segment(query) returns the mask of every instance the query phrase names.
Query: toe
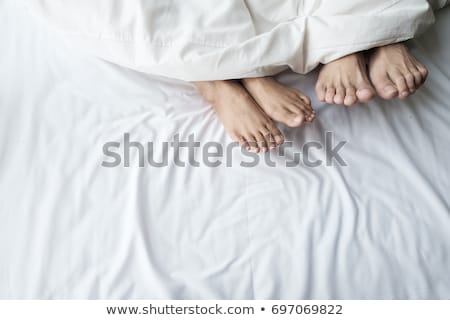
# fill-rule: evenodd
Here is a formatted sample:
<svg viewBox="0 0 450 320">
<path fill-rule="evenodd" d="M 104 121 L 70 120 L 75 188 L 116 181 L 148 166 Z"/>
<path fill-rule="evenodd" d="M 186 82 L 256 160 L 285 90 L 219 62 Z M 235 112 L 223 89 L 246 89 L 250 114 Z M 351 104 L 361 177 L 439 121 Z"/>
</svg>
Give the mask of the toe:
<svg viewBox="0 0 450 320">
<path fill-rule="evenodd" d="M 282 135 L 278 135 L 274 137 L 277 144 L 278 145 L 282 145 L 284 142 L 284 137 Z"/>
<path fill-rule="evenodd" d="M 372 90 L 368 88 L 363 88 L 357 90 L 356 94 L 359 102 L 365 103 L 371 100 L 374 96 L 373 90 Z"/>
<path fill-rule="evenodd" d="M 242 148 L 247 150 L 248 151 L 252 150 L 251 149 L 250 145 L 246 139 L 245 137 L 240 137 L 239 139 L 239 143 L 241 147 Z"/>
<path fill-rule="evenodd" d="M 398 73 L 391 76 L 399 92 L 399 97 L 402 99 L 407 98 L 410 94 L 410 93 L 406 80 L 402 74 L 401 74 Z"/>
<path fill-rule="evenodd" d="M 355 86 L 356 90 L 356 96 L 359 102 L 365 103 L 371 100 L 374 96 L 374 92 L 372 87 L 368 81 L 363 80 Z"/>
<path fill-rule="evenodd" d="M 354 105 L 357 101 L 356 90 L 354 87 L 349 87 L 346 89 L 345 100 L 344 98 L 344 103 L 346 106 L 350 106 Z"/>
<path fill-rule="evenodd" d="M 387 73 L 386 74 L 380 75 L 376 75 L 372 77 L 372 81 L 374 84 L 377 94 L 381 97 L 385 99 L 391 99 L 397 97 L 399 93 L 397 88 L 395 84 L 390 78 Z"/>
<path fill-rule="evenodd" d="M 417 67 L 418 71 L 421 73 L 423 80 L 424 83 L 428 76 L 428 71 L 426 67 L 421 64 L 420 63 Z"/>
<path fill-rule="evenodd" d="M 334 97 L 333 102 L 338 105 L 342 105 L 344 103 L 345 95 L 345 88 L 341 86 L 340 86 L 338 87 L 337 87 L 335 96 Z"/>
<path fill-rule="evenodd" d="M 276 148 L 278 144 L 275 139 L 275 137 L 271 134 L 269 134 L 269 149 L 272 150 Z"/>
<path fill-rule="evenodd" d="M 314 111 L 310 105 L 306 104 L 303 102 L 299 102 L 296 106 L 296 113 L 303 114 L 304 117 L 306 121 L 310 121 L 309 119 L 313 117 L 314 115 Z"/>
<path fill-rule="evenodd" d="M 270 130 L 266 129 L 268 128 L 264 126 L 261 130 L 261 133 L 263 136 L 267 145 L 268 150 L 272 150 L 272 149 L 276 148 L 276 143 L 275 139 Z"/>
<path fill-rule="evenodd" d="M 284 108 L 279 108 L 272 114 L 271 115 L 272 119 L 279 121 L 291 127 L 296 127 L 302 124 L 304 120 L 304 117 L 302 113 L 298 108 L 293 105 L 292 106 L 282 107 Z"/>
<path fill-rule="evenodd" d="M 310 107 L 305 105 L 300 104 L 297 106 L 299 113 L 300 117 L 303 117 L 303 122 L 308 121 L 306 122 L 310 122 L 314 119 L 315 115 L 315 111 L 311 108 Z"/>
<path fill-rule="evenodd" d="M 305 115 L 301 112 L 299 113 L 294 115 L 292 119 L 290 124 L 287 124 L 291 127 L 297 127 L 303 124 L 305 120 Z"/>
<path fill-rule="evenodd" d="M 269 138 L 264 136 L 263 132 L 259 132 L 255 134 L 256 139 L 258 146 L 259 150 L 263 152 L 267 152 L 269 149 L 269 147 L 267 143 L 266 139 Z"/>
<path fill-rule="evenodd" d="M 311 105 L 305 104 L 301 106 L 301 108 L 303 111 L 306 117 L 310 117 L 315 115 L 315 111 L 312 107 Z"/>
<path fill-rule="evenodd" d="M 302 101 L 303 101 L 305 105 L 311 107 L 312 110 L 311 103 L 312 103 L 310 98 L 309 97 L 302 94 L 300 96 Z"/>
<path fill-rule="evenodd" d="M 315 117 L 315 111 L 312 106 L 312 102 L 310 98 L 302 93 L 300 91 L 300 100 L 298 104 L 297 102 L 297 108 L 302 112 L 305 117 L 305 121 L 311 122 Z"/>
<path fill-rule="evenodd" d="M 296 103 L 298 104 L 290 104 L 285 106 L 284 108 L 289 116 L 288 117 L 284 123 L 289 126 L 292 127 L 297 127 L 304 123 L 306 117 L 304 112 L 302 109 L 300 102 Z"/>
<path fill-rule="evenodd" d="M 313 122 L 316 116 L 315 113 L 312 113 L 306 116 L 306 121 L 311 122 Z"/>
<path fill-rule="evenodd" d="M 421 73 L 417 70 L 415 70 L 414 72 L 413 70 L 413 75 L 414 79 L 415 87 L 418 88 L 423 84 L 423 78 Z"/>
<path fill-rule="evenodd" d="M 312 106 L 312 102 L 310 98 L 306 96 L 303 96 L 302 98 L 302 102 L 300 105 L 301 109 L 303 110 L 306 117 L 307 118 L 309 118 L 314 117 L 315 111 Z"/>
<path fill-rule="evenodd" d="M 276 148 L 277 146 L 277 142 L 276 144 L 275 138 L 272 134 L 267 128 L 263 128 L 263 131 L 261 132 L 265 138 L 267 145 L 269 150 L 272 150 Z"/>
<path fill-rule="evenodd" d="M 277 145 L 280 145 L 284 143 L 284 136 L 280 130 L 274 125 L 270 125 L 265 128 L 268 130 L 269 130 Z"/>
<path fill-rule="evenodd" d="M 334 98 L 336 91 L 337 90 L 333 87 L 328 87 L 326 92 L 325 101 L 329 104 L 333 104 L 334 102 Z"/>
<path fill-rule="evenodd" d="M 406 72 L 408 73 L 404 74 L 404 77 L 408 87 L 410 94 L 414 94 L 416 90 L 416 88 L 414 76 L 412 72 Z"/>
<path fill-rule="evenodd" d="M 322 84 L 318 82 L 315 87 L 317 98 L 318 96 L 319 101 L 324 102 L 325 102 L 326 88 L 326 87 L 322 85 Z"/>
<path fill-rule="evenodd" d="M 428 76 L 428 71 L 424 66 L 420 64 L 421 65 L 416 66 L 416 70 L 413 71 L 416 84 L 416 88 L 419 88 L 426 80 Z"/>
<path fill-rule="evenodd" d="M 315 116 L 315 114 L 309 111 L 305 110 L 303 110 L 304 120 L 306 122 L 312 122 L 314 120 Z"/>
<path fill-rule="evenodd" d="M 249 145 L 249 151 L 255 153 L 259 153 L 260 151 L 258 144 L 257 139 L 256 137 L 250 134 L 248 135 L 247 135 L 246 139 Z"/>
</svg>

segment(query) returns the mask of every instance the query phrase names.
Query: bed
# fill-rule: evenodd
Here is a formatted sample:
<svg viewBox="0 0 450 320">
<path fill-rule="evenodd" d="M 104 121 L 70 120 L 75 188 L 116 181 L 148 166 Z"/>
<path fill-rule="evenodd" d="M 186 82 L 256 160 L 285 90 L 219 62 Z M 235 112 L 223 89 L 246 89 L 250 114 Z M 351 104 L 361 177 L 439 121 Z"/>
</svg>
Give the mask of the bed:
<svg viewBox="0 0 450 320">
<path fill-rule="evenodd" d="M 139 166 L 139 156 L 135 149 L 130 155 L 130 166 L 105 167 L 104 144 L 110 142 L 124 143 L 127 133 L 133 141 L 161 143 L 173 141 L 175 134 L 185 141 L 193 134 L 200 143 L 216 142 L 225 146 L 231 143 L 210 105 L 204 102 L 191 84 L 142 74 L 86 55 L 69 46 L 22 10 L 15 0 L 0 1 L 0 177 L 0 299 L 450 299 L 450 103 L 448 97 L 450 85 L 450 11 L 448 7 L 437 14 L 437 23 L 423 35 L 409 44 L 414 53 L 431 70 L 427 83 L 414 97 L 403 101 L 375 101 L 350 108 L 326 105 L 317 101 L 313 90 L 317 72 L 304 76 L 286 72 L 279 76 L 280 81 L 302 90 L 311 96 L 318 115 L 317 120 L 298 129 L 281 128 L 294 147 L 281 156 L 273 156 L 276 167 L 262 161 L 250 168 L 239 165 L 247 157 L 236 148 L 232 150 L 232 163 L 218 166 L 179 166 L 170 161 L 166 167 Z M 291 168 L 284 164 L 309 141 L 325 145 L 332 135 L 332 146 L 345 143 L 340 153 L 345 164 L 334 161 L 330 165 L 311 166 L 303 162 Z M 327 159 L 327 149 L 315 148 L 309 156 L 315 161 Z M 184 150 L 177 155 L 186 161 L 190 155 Z"/>
</svg>

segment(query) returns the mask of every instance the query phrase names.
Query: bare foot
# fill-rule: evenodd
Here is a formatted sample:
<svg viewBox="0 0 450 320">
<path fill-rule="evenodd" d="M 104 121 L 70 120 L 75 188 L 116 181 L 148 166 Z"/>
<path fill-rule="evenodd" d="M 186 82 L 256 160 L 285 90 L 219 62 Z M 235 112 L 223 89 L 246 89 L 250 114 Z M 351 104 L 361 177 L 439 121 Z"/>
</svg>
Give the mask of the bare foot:
<svg viewBox="0 0 450 320">
<path fill-rule="evenodd" d="M 402 99 L 406 98 L 415 92 L 426 80 L 428 73 L 426 67 L 419 62 L 409 51 L 405 44 L 401 43 L 384 46 L 376 49 L 370 54 L 369 61 L 369 70 L 370 78 L 376 90 L 378 95 L 385 99 L 391 99 L 397 97 Z"/>
<path fill-rule="evenodd" d="M 349 55 L 325 65 L 321 69 L 316 86 L 316 92 L 320 101 L 332 104 L 337 104 L 351 106 L 358 102 L 364 103 L 370 101 L 374 96 L 374 90 L 370 82 L 367 74 L 365 56 L 361 53 L 358 53 Z"/>
<path fill-rule="evenodd" d="M 271 77 L 262 77 L 260 78 L 251 78 L 243 79 L 242 82 L 245 87 L 255 100 L 268 116 L 270 116 L 273 120 L 282 122 L 291 127 L 298 127 L 306 121 L 312 122 L 315 117 L 315 112 L 311 106 L 311 102 L 309 98 L 299 91 L 295 89 L 283 85 Z"/>
<path fill-rule="evenodd" d="M 271 119 L 261 109 L 252 97 L 242 85 L 236 81 L 209 81 L 205 82 L 195 82 L 195 84 L 205 99 L 213 105 L 226 130 L 234 141 L 238 141 L 241 145 L 249 151 L 258 152 L 262 151 L 266 153 L 269 149 L 273 149 L 284 142 L 284 136 Z"/>
</svg>

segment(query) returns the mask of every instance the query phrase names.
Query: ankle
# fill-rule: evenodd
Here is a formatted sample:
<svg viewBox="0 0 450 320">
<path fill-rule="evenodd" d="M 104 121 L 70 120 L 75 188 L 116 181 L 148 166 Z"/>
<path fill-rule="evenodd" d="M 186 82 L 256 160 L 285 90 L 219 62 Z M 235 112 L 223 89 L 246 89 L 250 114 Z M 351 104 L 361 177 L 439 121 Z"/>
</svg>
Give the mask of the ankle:
<svg viewBox="0 0 450 320">
<path fill-rule="evenodd" d="M 273 81 L 273 78 L 271 77 L 260 77 L 256 78 L 245 78 L 241 80 L 242 84 L 246 87 L 248 88 L 259 89 L 264 87 L 268 82 Z"/>
<path fill-rule="evenodd" d="M 393 50 L 404 51 L 405 51 L 409 52 L 409 48 L 404 44 L 406 43 L 400 42 L 402 43 L 397 43 L 391 44 L 377 48 L 376 47 L 375 52 L 383 53 L 385 52 L 389 52 Z"/>
<path fill-rule="evenodd" d="M 204 81 L 200 82 L 193 82 L 193 83 L 197 88 L 200 93 L 203 97 L 204 99 L 210 103 L 214 102 L 216 98 L 217 86 L 219 81 Z"/>
</svg>

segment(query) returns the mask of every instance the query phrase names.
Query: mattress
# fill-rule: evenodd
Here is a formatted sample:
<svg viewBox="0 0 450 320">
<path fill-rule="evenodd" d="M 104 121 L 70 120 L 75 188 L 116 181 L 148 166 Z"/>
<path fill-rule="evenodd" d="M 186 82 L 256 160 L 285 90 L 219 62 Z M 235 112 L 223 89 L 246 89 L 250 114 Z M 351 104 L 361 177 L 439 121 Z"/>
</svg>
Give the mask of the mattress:
<svg viewBox="0 0 450 320">
<path fill-rule="evenodd" d="M 128 165 L 104 166 L 111 158 L 103 151 L 106 144 L 123 146 L 128 141 L 153 144 L 154 157 L 160 159 L 164 153 L 163 142 L 188 141 L 191 135 L 201 145 L 229 146 L 231 142 L 210 105 L 204 102 L 191 84 L 138 73 L 83 54 L 27 14 L 14 0 L 3 0 L 0 6 L 0 299 L 450 299 L 450 103 L 448 97 L 450 82 L 450 9 L 444 9 L 437 14 L 437 23 L 421 37 L 409 43 L 413 52 L 431 71 L 426 85 L 409 100 L 376 101 L 350 108 L 326 105 L 317 101 L 313 90 L 317 72 L 304 76 L 291 73 L 280 74 L 279 80 L 310 95 L 318 115 L 315 122 L 296 129 L 280 126 L 293 146 L 281 154 L 271 154 L 271 163 L 261 154 L 258 163 L 248 167 L 249 157 L 235 147 L 221 164 L 179 165 L 193 157 L 201 159 L 203 149 L 170 151 L 166 167 L 145 164 L 141 167 L 138 147 L 131 148 Z M 308 161 L 293 162 L 306 145 L 315 146 L 308 154 Z M 339 147 L 339 158 L 329 159 L 334 147 Z"/>
</svg>

